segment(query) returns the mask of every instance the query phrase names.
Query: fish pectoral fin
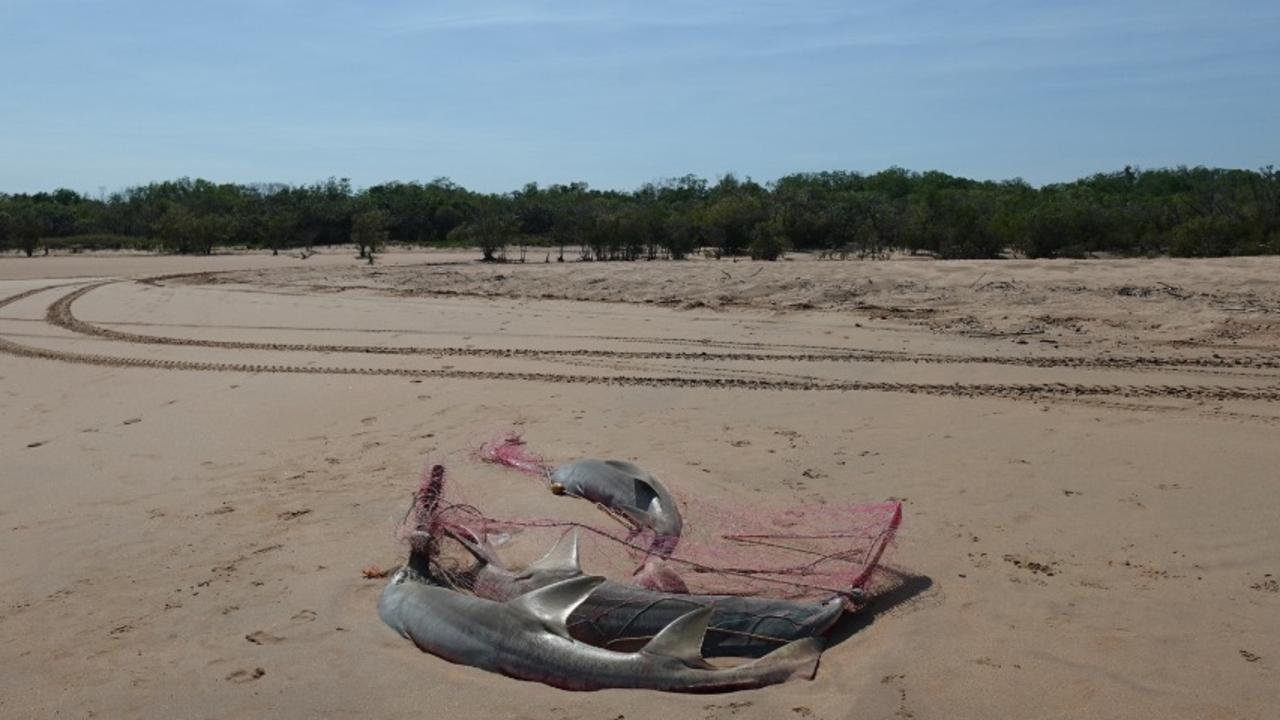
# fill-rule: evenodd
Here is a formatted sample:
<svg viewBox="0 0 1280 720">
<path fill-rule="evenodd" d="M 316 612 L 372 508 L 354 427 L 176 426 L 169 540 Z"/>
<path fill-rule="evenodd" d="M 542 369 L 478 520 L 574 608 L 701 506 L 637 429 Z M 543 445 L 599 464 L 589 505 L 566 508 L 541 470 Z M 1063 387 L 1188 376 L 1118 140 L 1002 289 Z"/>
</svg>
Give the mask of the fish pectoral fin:
<svg viewBox="0 0 1280 720">
<path fill-rule="evenodd" d="M 712 667 L 702 656 L 701 647 L 713 610 L 711 606 L 705 606 L 681 616 L 666 626 L 643 647 L 640 651 L 648 654 L 674 658 L 692 667 L 705 668 Z"/>
<path fill-rule="evenodd" d="M 529 577 L 538 572 L 569 572 L 582 574 L 579 553 L 578 533 L 577 528 L 573 528 L 562 536 L 552 548 L 541 558 L 530 564 L 523 573 L 521 577 Z"/>
<path fill-rule="evenodd" d="M 528 592 L 508 601 L 506 605 L 513 610 L 538 620 L 546 630 L 566 638 L 570 637 L 567 627 L 567 622 L 570 615 L 592 592 L 596 587 L 606 580 L 600 576 L 579 576 L 551 584 Z"/>
</svg>

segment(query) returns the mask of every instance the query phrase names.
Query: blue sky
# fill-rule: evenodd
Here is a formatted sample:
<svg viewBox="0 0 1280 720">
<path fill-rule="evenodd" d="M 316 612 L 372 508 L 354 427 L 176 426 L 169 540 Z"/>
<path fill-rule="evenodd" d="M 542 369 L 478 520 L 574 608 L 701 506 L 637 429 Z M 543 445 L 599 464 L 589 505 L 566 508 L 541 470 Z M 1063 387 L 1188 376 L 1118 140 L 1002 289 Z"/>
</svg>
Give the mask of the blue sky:
<svg viewBox="0 0 1280 720">
<path fill-rule="evenodd" d="M 93 193 L 181 175 L 240 182 L 308 182 L 333 175 L 350 177 L 357 186 L 446 176 L 475 190 L 506 191 L 526 183 L 585 181 L 596 187 L 629 189 L 653 179 L 692 173 L 712 178 L 729 171 L 767 181 L 789 172 L 828 169 L 875 171 L 893 165 L 986 178 L 1022 177 L 1038 185 L 1132 164 L 1148 167 L 1180 164 L 1249 167 L 1280 163 L 1280 2 L 1164 1 L 766 2 L 751 0 L 612 2 L 431 2 L 290 0 L 146 1 L 0 0 L 0 191 L 31 191 L 64 186 Z"/>
</svg>

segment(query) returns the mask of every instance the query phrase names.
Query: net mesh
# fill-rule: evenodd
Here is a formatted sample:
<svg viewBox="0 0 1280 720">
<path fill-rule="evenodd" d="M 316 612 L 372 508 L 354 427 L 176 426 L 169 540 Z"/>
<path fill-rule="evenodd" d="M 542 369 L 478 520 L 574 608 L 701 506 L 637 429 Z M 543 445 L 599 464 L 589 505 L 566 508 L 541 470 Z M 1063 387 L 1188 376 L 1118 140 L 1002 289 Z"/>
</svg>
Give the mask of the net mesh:
<svg viewBox="0 0 1280 720">
<path fill-rule="evenodd" d="M 551 468 L 515 433 L 505 434 L 479 448 L 478 459 L 519 472 L 486 474 L 483 482 L 446 478 L 443 465 L 428 466 L 416 495 L 417 501 L 401 527 L 402 536 L 420 549 L 431 548 L 434 571 L 460 590 L 494 593 L 492 588 L 475 588 L 476 579 L 470 571 L 476 552 L 486 553 L 506 568 L 520 568 L 537 559 L 569 530 L 577 528 L 583 571 L 623 582 L 640 577 L 639 569 L 660 564 L 662 573 L 674 575 L 689 593 L 759 597 L 796 601 L 815 601 L 841 595 L 853 606 L 876 594 L 889 580 L 878 571 L 902 521 L 902 507 L 897 501 L 861 503 L 797 503 L 757 494 L 749 504 L 728 499 L 675 494 L 685 524 L 678 547 L 666 558 L 657 558 L 652 549 L 660 545 L 650 529 L 636 526 L 617 514 L 573 498 L 546 499 L 546 482 L 530 483 L 528 477 L 545 478 Z M 555 514 L 530 512 L 530 507 L 555 507 Z"/>
</svg>

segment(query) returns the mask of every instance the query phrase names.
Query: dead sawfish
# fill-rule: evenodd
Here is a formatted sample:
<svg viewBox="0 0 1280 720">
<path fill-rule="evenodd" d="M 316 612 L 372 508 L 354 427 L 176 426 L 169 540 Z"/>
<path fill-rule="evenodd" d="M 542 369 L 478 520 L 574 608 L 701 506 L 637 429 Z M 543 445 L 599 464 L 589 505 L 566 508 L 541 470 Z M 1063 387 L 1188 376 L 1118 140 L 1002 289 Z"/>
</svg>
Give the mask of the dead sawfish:
<svg viewBox="0 0 1280 720">
<path fill-rule="evenodd" d="M 683 692 L 716 692 L 755 688 L 783 682 L 793 677 L 812 679 L 824 644 L 818 637 L 794 641 L 763 657 L 734 668 L 716 668 L 707 663 L 699 651 L 713 610 L 703 608 L 684 614 L 663 628 L 637 652 L 616 652 L 573 639 L 566 624 L 573 612 L 601 586 L 603 578 L 586 575 L 562 580 L 502 602 L 475 597 L 427 582 L 425 578 L 406 566 L 395 573 L 381 595 L 378 608 L 382 621 L 423 650 L 444 659 L 525 680 L 536 681 L 569 690 L 596 690 L 610 688 L 650 689 Z"/>
<path fill-rule="evenodd" d="M 572 637 L 599 647 L 629 646 L 655 636 L 680 617 L 692 611 L 709 608 L 711 612 L 701 649 L 704 656 L 760 657 L 782 644 L 804 638 L 823 636 L 842 616 L 847 602 L 860 599 L 861 589 L 852 589 L 847 598 L 838 594 L 821 603 L 801 603 L 760 597 L 686 594 L 657 591 L 605 580 L 575 608 L 567 622 Z M 547 554 L 519 572 L 502 567 L 491 549 L 460 539 L 476 559 L 476 564 L 461 579 L 477 596 L 495 601 L 508 601 L 538 588 L 583 575 L 580 564 L 577 529 L 567 532 Z"/>
<path fill-rule="evenodd" d="M 759 657 L 785 643 L 804 638 L 823 636 L 842 616 L 847 603 L 862 603 L 862 590 L 856 587 L 820 603 L 803 603 L 748 596 L 703 595 L 659 591 L 606 580 L 575 609 L 567 624 L 576 639 L 601 647 L 628 647 L 653 637 L 674 620 L 695 609 L 711 607 L 712 613 L 702 646 L 703 656 Z M 489 544 L 463 526 L 436 523 L 434 517 L 444 490 L 445 468 L 435 464 L 417 493 L 406 517 L 417 525 L 410 535 L 410 563 L 421 576 L 456 587 L 463 587 L 480 597 L 500 603 L 559 581 L 582 576 L 577 529 L 567 531 L 543 557 L 520 571 L 507 568 Z M 456 540 L 475 560 L 469 568 L 442 571 L 434 566 L 439 554 L 437 532 Z"/>
<path fill-rule="evenodd" d="M 554 491 L 587 499 L 623 516 L 636 526 L 652 530 L 656 537 L 664 540 L 661 545 L 655 544 L 654 553 L 667 557 L 674 550 L 682 531 L 683 522 L 673 496 L 652 474 L 628 462 L 613 460 L 583 459 L 562 465 L 549 472 L 548 478 Z"/>
<path fill-rule="evenodd" d="M 663 561 L 676 550 L 683 528 L 683 521 L 674 497 L 656 477 L 635 465 L 624 461 L 587 458 L 563 464 L 547 473 L 553 492 L 584 498 L 624 518 L 638 531 L 649 530 L 653 535 L 646 560 L 633 576 L 633 584 L 650 589 L 686 593 L 688 588 L 678 574 Z"/>
</svg>

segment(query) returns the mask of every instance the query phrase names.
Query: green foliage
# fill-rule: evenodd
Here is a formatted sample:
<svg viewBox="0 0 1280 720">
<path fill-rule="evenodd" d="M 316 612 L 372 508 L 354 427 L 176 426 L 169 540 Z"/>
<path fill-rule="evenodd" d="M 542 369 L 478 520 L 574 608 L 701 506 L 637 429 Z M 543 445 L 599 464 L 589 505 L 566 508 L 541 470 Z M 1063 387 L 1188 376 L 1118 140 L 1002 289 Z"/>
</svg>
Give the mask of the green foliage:
<svg viewBox="0 0 1280 720">
<path fill-rule="evenodd" d="M 1247 236 L 1247 231 L 1236 219 L 1220 216 L 1200 216 L 1191 219 L 1174 228 L 1172 241 L 1169 252 L 1175 257 L 1211 257 L 1232 254 L 1240 239 Z"/>
<path fill-rule="evenodd" d="M 49 250 L 76 253 L 90 251 L 128 251 L 149 252 L 157 250 L 160 246 L 160 242 L 157 238 L 139 237 L 107 233 L 91 233 L 67 236 L 62 238 L 46 237 L 42 238 L 41 245 Z"/>
<path fill-rule="evenodd" d="M 732 256 L 741 254 L 752 240 L 755 226 L 768 218 L 768 210 L 762 198 L 752 194 L 739 194 L 732 191 L 720 191 L 720 197 L 706 205 L 697 217 L 699 227 L 707 241 L 724 255 Z"/>
<path fill-rule="evenodd" d="M 16 206 L 11 223 L 11 232 L 16 246 L 28 257 L 33 256 L 43 236 L 53 234 L 53 224 L 50 219 L 51 209 L 38 205 Z"/>
<path fill-rule="evenodd" d="M 482 259 L 486 262 L 505 261 L 505 248 L 516 232 L 517 226 L 513 218 L 498 208 L 494 207 L 470 221 L 454 229 L 447 238 L 453 244 L 479 248 L 482 253 Z"/>
<path fill-rule="evenodd" d="M 367 259 L 372 265 L 374 253 L 382 248 L 388 236 L 388 229 L 392 223 L 392 217 L 390 213 L 381 209 L 374 208 L 362 211 L 352 217 L 351 239 L 357 246 L 360 258 Z"/>
<path fill-rule="evenodd" d="M 1093 254 L 1213 256 L 1280 252 L 1280 172 L 1269 166 L 1256 171 L 1184 167 L 1145 171 L 1133 167 L 1036 189 L 1021 180 L 977 181 L 934 171 L 919 173 L 895 167 L 873 174 L 838 171 L 787 175 L 766 186 L 728 173 L 713 184 L 692 175 L 647 184 L 632 192 L 594 190 L 580 182 L 541 187 L 534 183 L 508 194 L 477 194 L 442 178 L 426 183 L 385 183 L 357 192 L 346 179 L 334 178 L 303 186 L 222 184 L 187 178 L 144 185 L 95 199 L 64 189 L 31 194 L 0 195 L 0 249 L 27 253 L 100 247 L 145 248 L 178 253 L 212 253 L 218 246 L 283 249 L 356 242 L 363 257 L 387 242 L 423 245 L 463 244 L 479 248 L 485 261 L 505 259 L 507 245 L 544 246 L 561 261 L 570 247 L 581 260 L 682 259 L 702 248 L 711 256 L 750 254 L 764 259 L 791 248 L 842 257 L 879 258 L 897 250 L 949 258 L 993 258 L 1016 252 L 1031 257 L 1086 257 Z"/>
<path fill-rule="evenodd" d="M 787 243 L 783 225 L 776 219 L 757 224 L 752 231 L 752 239 L 748 248 L 751 258 L 755 260 L 777 261 L 785 252 Z"/>
</svg>

